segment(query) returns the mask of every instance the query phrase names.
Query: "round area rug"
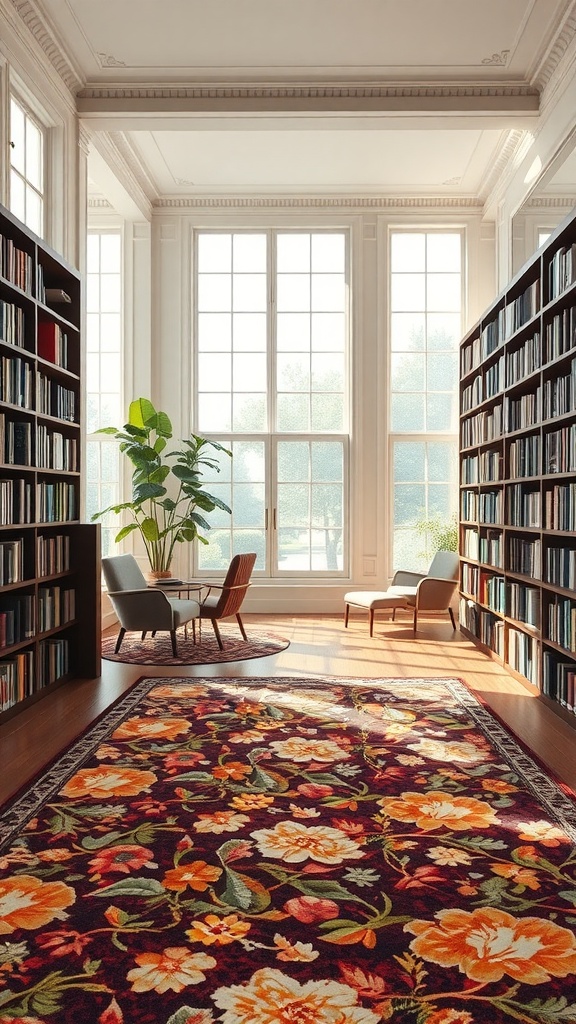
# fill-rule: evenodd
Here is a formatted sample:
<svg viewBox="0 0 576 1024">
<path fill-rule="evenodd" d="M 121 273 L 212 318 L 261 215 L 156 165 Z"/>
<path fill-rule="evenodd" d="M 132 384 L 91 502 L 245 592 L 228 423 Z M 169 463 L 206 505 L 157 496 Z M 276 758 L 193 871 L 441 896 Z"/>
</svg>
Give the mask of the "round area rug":
<svg viewBox="0 0 576 1024">
<path fill-rule="evenodd" d="M 173 657 L 170 636 L 167 632 L 157 633 L 154 638 L 150 633 L 142 642 L 140 633 L 134 632 L 125 635 L 119 654 L 114 653 L 117 638 L 117 634 L 102 637 L 102 657 L 107 660 L 126 663 L 167 666 L 220 663 L 260 658 L 276 654 L 289 647 L 289 641 L 282 637 L 247 628 L 248 642 L 244 641 L 236 626 L 219 625 L 224 649 L 220 650 L 210 624 L 203 622 L 201 643 L 194 644 L 190 631 L 187 640 L 180 631 L 177 638 L 178 658 Z"/>
</svg>

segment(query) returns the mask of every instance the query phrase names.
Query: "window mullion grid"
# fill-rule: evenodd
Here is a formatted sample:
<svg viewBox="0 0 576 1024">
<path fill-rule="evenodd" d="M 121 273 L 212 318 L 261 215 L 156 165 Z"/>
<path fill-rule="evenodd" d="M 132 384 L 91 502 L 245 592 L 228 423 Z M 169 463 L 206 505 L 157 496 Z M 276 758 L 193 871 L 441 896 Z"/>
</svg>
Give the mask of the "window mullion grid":
<svg viewBox="0 0 576 1024">
<path fill-rule="evenodd" d="M 273 523 L 277 522 L 276 510 L 278 502 L 277 471 L 277 362 L 278 355 L 277 344 L 277 316 L 278 312 L 277 293 L 277 232 L 269 228 L 267 232 L 268 240 L 267 271 L 268 277 L 268 293 L 269 299 L 267 317 L 268 379 L 268 437 L 266 441 L 267 458 L 265 463 L 266 469 L 265 500 L 268 511 L 267 549 L 268 553 L 268 573 L 270 577 L 277 575 L 276 568 L 278 561 L 278 535 Z"/>
</svg>

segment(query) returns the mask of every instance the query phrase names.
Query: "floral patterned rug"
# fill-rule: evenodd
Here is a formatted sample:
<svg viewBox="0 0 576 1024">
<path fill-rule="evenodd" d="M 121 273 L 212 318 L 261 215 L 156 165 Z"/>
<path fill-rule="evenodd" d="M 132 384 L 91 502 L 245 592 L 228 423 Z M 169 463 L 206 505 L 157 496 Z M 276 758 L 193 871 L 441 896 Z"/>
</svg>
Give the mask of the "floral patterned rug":
<svg viewBox="0 0 576 1024">
<path fill-rule="evenodd" d="M 572 796 L 551 780 L 482 704 L 456 679 L 145 678 L 142 679 L 7 808 L 0 819 L 0 1024 L 378 1024 L 573 1024 L 576 1020 L 576 808 Z"/>
<path fill-rule="evenodd" d="M 173 656 L 170 636 L 168 632 L 157 633 L 155 637 L 150 634 L 142 641 L 140 633 L 129 633 L 125 635 L 120 652 L 115 654 L 117 635 L 106 635 L 102 637 L 102 657 L 107 660 L 133 664 L 174 666 L 195 664 L 199 665 L 223 663 L 265 657 L 277 654 L 288 647 L 290 642 L 282 637 L 249 627 L 247 641 L 243 640 L 237 625 L 223 624 L 219 627 L 224 649 L 219 647 L 210 624 L 203 623 L 201 638 L 197 643 L 191 635 L 184 637 L 182 628 L 178 634 L 178 657 Z"/>
</svg>

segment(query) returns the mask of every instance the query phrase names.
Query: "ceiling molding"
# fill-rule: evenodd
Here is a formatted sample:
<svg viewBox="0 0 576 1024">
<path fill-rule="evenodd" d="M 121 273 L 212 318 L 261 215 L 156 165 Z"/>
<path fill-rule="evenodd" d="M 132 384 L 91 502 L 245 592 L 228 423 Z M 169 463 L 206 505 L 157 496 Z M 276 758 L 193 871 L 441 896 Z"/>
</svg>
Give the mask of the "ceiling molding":
<svg viewBox="0 0 576 1024">
<path fill-rule="evenodd" d="M 531 78 L 531 83 L 541 94 L 555 75 L 562 60 L 576 35 L 576 0 L 572 0 L 556 33 L 551 44 Z"/>
<path fill-rule="evenodd" d="M 478 190 L 479 196 L 484 202 L 496 188 L 501 177 L 510 170 L 513 161 L 526 137 L 526 132 L 515 129 L 508 132 L 495 159 L 490 164 L 486 175 Z"/>
<path fill-rule="evenodd" d="M 149 219 L 152 211 L 152 199 L 156 197 L 155 190 L 150 194 L 150 180 L 133 154 L 132 148 L 127 142 L 123 133 L 118 132 L 112 133 L 97 132 L 92 136 L 91 144 L 105 162 L 112 172 L 120 185 L 131 198 L 135 206 Z"/>
<path fill-rule="evenodd" d="M 68 55 L 55 39 L 53 32 L 42 16 L 33 0 L 9 0 L 18 15 L 66 86 L 73 93 L 77 93 L 79 89 L 84 83 L 82 76 L 72 65 Z"/>
<path fill-rule="evenodd" d="M 463 210 L 482 211 L 483 203 L 474 197 L 409 197 L 317 196 L 270 196 L 266 197 L 250 196 L 207 196 L 190 197 L 160 197 L 153 202 L 154 210 L 171 209 L 269 209 L 344 209 L 365 210 L 414 209 Z"/>
<path fill-rule="evenodd" d="M 141 159 L 135 151 L 131 142 L 125 132 L 107 132 L 106 136 L 110 145 L 115 151 L 132 178 L 137 184 L 138 189 L 146 198 L 151 204 L 157 196 L 157 190 L 152 178 L 147 173 Z"/>
<path fill-rule="evenodd" d="M 88 208 L 93 209 L 113 209 L 112 205 L 107 200 L 103 198 L 91 197 L 89 195 L 87 202 Z"/>
<path fill-rule="evenodd" d="M 328 82 L 321 85 L 308 83 L 288 84 L 282 82 L 265 84 L 244 82 L 237 84 L 216 84 L 137 86 L 118 84 L 103 86 L 86 86 L 77 93 L 77 104 L 80 115 L 110 111 L 135 112 L 139 110 L 151 112 L 213 111 L 254 112 L 294 111 L 345 112 L 363 111 L 398 113 L 482 113 L 530 115 L 539 114 L 539 92 L 533 86 L 522 83 L 491 85 L 465 83 L 445 85 L 378 85 L 360 82 L 346 83 Z"/>
<path fill-rule="evenodd" d="M 523 205 L 522 210 L 530 209 L 551 208 L 557 209 L 562 208 L 569 211 L 576 207 L 576 195 L 567 195 L 563 197 L 541 196 L 530 199 Z"/>
</svg>

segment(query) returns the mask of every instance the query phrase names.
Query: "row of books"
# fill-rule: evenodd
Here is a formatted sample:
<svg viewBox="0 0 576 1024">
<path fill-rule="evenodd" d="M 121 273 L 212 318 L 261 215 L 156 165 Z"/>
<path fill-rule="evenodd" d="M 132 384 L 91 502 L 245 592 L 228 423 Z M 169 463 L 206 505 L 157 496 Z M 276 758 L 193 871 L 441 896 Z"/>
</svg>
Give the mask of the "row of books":
<svg viewBox="0 0 576 1024">
<path fill-rule="evenodd" d="M 520 630 L 509 628 L 508 633 L 508 662 L 512 668 L 531 682 L 534 686 L 538 686 L 537 652 L 535 640 L 528 634 Z"/>
<path fill-rule="evenodd" d="M 70 521 L 77 519 L 78 515 L 77 497 L 75 485 L 61 480 L 51 482 L 39 482 L 36 487 L 36 521 L 43 523 L 51 522 Z"/>
<path fill-rule="evenodd" d="M 75 392 L 66 388 L 58 382 L 47 377 L 42 373 L 38 371 L 36 375 L 36 411 L 41 414 L 53 416 L 71 422 L 76 422 L 77 406 Z"/>
<path fill-rule="evenodd" d="M 470 595 L 476 596 L 479 589 L 479 585 L 480 571 L 478 566 L 472 565 L 464 561 L 461 565 L 461 589 L 466 593 Z"/>
<path fill-rule="evenodd" d="M 576 551 L 570 548 L 566 547 L 557 548 L 553 547 L 548 547 L 545 552 L 544 571 L 545 569 L 545 580 L 550 584 L 572 590 L 576 588 Z"/>
<path fill-rule="evenodd" d="M 547 639 L 572 652 L 576 652 L 576 603 L 568 598 L 556 596 L 548 604 L 547 621 Z"/>
<path fill-rule="evenodd" d="M 488 606 L 495 612 L 502 614 L 505 612 L 505 582 L 503 576 L 482 572 L 480 574 L 478 593 L 478 600 L 483 604 Z"/>
<path fill-rule="evenodd" d="M 541 495 L 539 490 L 529 489 L 521 484 L 507 485 L 506 503 L 507 511 L 506 522 L 514 526 L 523 526 L 533 528 L 540 528 L 541 522 Z"/>
<path fill-rule="evenodd" d="M 62 588 L 58 585 L 48 587 L 40 587 L 38 591 L 38 632 L 44 632 L 72 621 L 75 617 L 75 590 L 70 588 Z"/>
<path fill-rule="evenodd" d="M 78 442 L 76 438 L 65 436 L 59 432 L 50 430 L 43 425 L 38 424 L 36 435 L 36 465 L 40 468 L 49 468 L 57 470 L 74 472 L 78 470 Z"/>
<path fill-rule="evenodd" d="M 544 496 L 544 524 L 546 529 L 568 531 L 576 531 L 576 483 L 567 483 L 563 484 L 554 484 L 551 489 L 546 490 Z"/>
<path fill-rule="evenodd" d="M 9 356 L 1 356 L 0 361 L 0 401 L 32 410 L 33 396 L 33 376 L 32 365 L 27 361 L 19 357 Z"/>
<path fill-rule="evenodd" d="M 541 580 L 541 543 L 539 538 L 529 539 L 524 537 L 511 535 L 508 539 L 508 566 L 510 571 Z"/>
<path fill-rule="evenodd" d="M 31 638 L 35 635 L 35 600 L 33 594 L 12 594 L 0 596 L 0 648 L 9 647 Z"/>
<path fill-rule="evenodd" d="M 535 588 L 517 582 L 509 581 L 507 589 L 507 614 L 512 618 L 538 628 L 540 619 L 540 592 Z"/>
<path fill-rule="evenodd" d="M 569 246 L 560 247 L 553 255 L 548 268 L 549 299 L 552 300 L 562 294 L 576 279 L 576 243 Z"/>
<path fill-rule="evenodd" d="M 31 255 L 17 247 L 12 239 L 0 233 L 0 275 L 30 295 L 32 295 L 34 277 L 33 272 L 33 261 Z"/>
<path fill-rule="evenodd" d="M 38 326 L 37 347 L 38 355 L 45 360 L 63 368 L 68 368 L 68 336 L 59 325 L 51 321 L 39 321 Z"/>
<path fill-rule="evenodd" d="M 501 524 L 503 515 L 503 498 L 502 489 L 489 491 L 481 491 L 479 495 L 479 519 L 480 523 L 496 524 Z"/>
<path fill-rule="evenodd" d="M 487 368 L 484 374 L 480 374 L 462 391 L 461 400 L 461 408 L 463 412 L 469 411 L 483 402 L 489 400 L 505 388 L 505 371 L 504 356 Z"/>
<path fill-rule="evenodd" d="M 545 474 L 576 472 L 576 424 L 562 427 L 558 430 L 549 432 L 544 435 L 544 470 Z"/>
<path fill-rule="evenodd" d="M 55 535 L 38 535 L 37 540 L 37 572 L 40 577 L 48 576 L 63 572 L 70 571 L 70 537 L 66 534 L 57 534 Z"/>
<path fill-rule="evenodd" d="M 4 343 L 20 347 L 24 347 L 25 339 L 25 322 L 23 309 L 15 305 L 4 300 L 0 300 L 0 341 Z"/>
<path fill-rule="evenodd" d="M 468 522 L 476 522 L 478 518 L 478 495 L 476 491 L 464 490 L 461 493 L 460 508 L 462 520 Z"/>
<path fill-rule="evenodd" d="M 544 381 L 543 398 L 543 416 L 545 420 L 570 413 L 576 410 L 576 359 L 573 359 L 571 365 L 569 373 L 554 379 Z"/>
<path fill-rule="evenodd" d="M 513 478 L 538 476 L 540 471 L 540 436 L 536 434 L 516 439 L 509 446 L 509 477 Z"/>
<path fill-rule="evenodd" d="M 20 465 L 29 466 L 33 464 L 32 451 L 32 425 L 30 421 L 16 421 L 6 418 L 4 414 L 0 412 L 0 460 L 10 465 Z"/>
<path fill-rule="evenodd" d="M 500 532 L 495 530 L 488 530 L 485 534 L 481 534 L 479 538 L 479 561 L 484 564 L 493 566 L 496 568 L 502 568 L 503 553 L 502 540 L 502 536 Z"/>
<path fill-rule="evenodd" d="M 24 542 L 23 538 L 15 538 L 17 539 L 0 541 L 0 586 L 6 586 L 23 581 L 24 577 Z"/>
<path fill-rule="evenodd" d="M 520 346 L 506 355 L 506 386 L 511 387 L 540 368 L 541 363 L 540 352 L 540 335 L 537 331 L 533 336 L 529 338 Z"/>
<path fill-rule="evenodd" d="M 35 692 L 34 685 L 34 651 L 29 650 L 15 654 L 11 659 L 0 661 L 0 711 L 6 710 Z"/>
<path fill-rule="evenodd" d="M 546 326 L 544 350 L 544 364 L 554 361 L 576 346 L 576 305 L 555 314 Z"/>
<path fill-rule="evenodd" d="M 516 398 L 506 398 L 505 402 L 506 418 L 506 430 L 511 433 L 540 422 L 541 418 L 541 389 L 539 385 L 534 391 L 522 395 Z"/>
<path fill-rule="evenodd" d="M 463 457 L 461 464 L 461 480 L 463 484 L 477 484 L 479 477 L 478 475 L 479 463 L 477 454 Z"/>
<path fill-rule="evenodd" d="M 40 664 L 40 670 L 41 674 L 40 683 L 42 687 L 50 684 L 68 674 L 70 667 L 70 653 L 68 640 L 63 638 L 51 638 L 41 643 L 40 648 L 41 659 Z"/>
<path fill-rule="evenodd" d="M 556 701 L 573 714 L 576 710 L 576 695 L 575 691 L 576 675 L 576 663 L 572 661 L 566 661 L 560 660 L 559 656 L 545 649 L 543 653 L 542 678 L 542 692 L 552 700 Z"/>
<path fill-rule="evenodd" d="M 500 318 L 503 318 L 503 339 L 508 338 L 536 315 L 540 308 L 540 280 L 538 276 L 520 295 L 506 305 L 500 313 Z"/>
<path fill-rule="evenodd" d="M 17 525 L 33 522 L 32 515 L 32 487 L 31 483 L 22 479 L 0 479 L 0 525 Z"/>
<path fill-rule="evenodd" d="M 503 420 L 503 410 L 501 402 L 490 410 L 484 410 L 470 417 L 462 422 L 462 446 L 465 448 L 496 439 L 502 434 Z"/>
</svg>

